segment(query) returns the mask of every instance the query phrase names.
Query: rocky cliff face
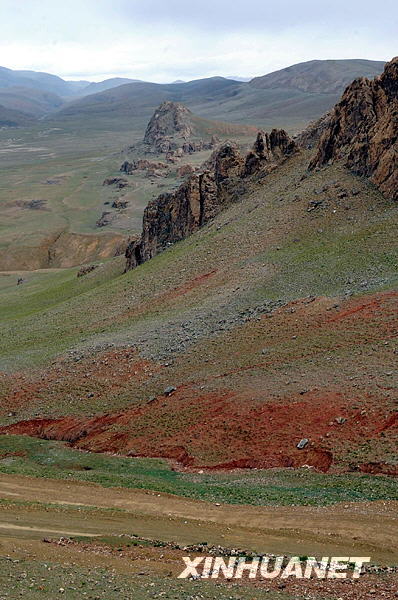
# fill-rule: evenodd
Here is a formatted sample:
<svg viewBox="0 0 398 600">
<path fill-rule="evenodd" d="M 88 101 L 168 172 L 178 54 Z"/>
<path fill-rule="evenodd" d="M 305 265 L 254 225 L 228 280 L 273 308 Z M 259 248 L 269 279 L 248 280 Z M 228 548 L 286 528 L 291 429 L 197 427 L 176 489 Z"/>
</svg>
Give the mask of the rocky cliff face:
<svg viewBox="0 0 398 600">
<path fill-rule="evenodd" d="M 126 254 L 127 261 L 126 268 L 130 269 L 148 260 L 172 244 L 183 239 L 195 231 L 222 210 L 223 206 L 230 201 L 229 187 L 232 180 L 240 176 L 244 162 L 237 146 L 231 143 L 224 143 L 203 166 L 200 173 L 191 175 L 175 192 L 162 194 L 156 199 L 149 203 L 144 213 L 142 235 L 140 240 L 131 243 L 127 249 Z"/>
<path fill-rule="evenodd" d="M 260 132 L 252 150 L 246 158 L 242 156 L 237 145 L 230 142 L 225 143 L 213 153 L 209 160 L 203 164 L 200 172 L 191 175 L 175 192 L 163 194 L 148 204 L 144 214 L 142 235 L 140 239 L 131 243 L 126 250 L 126 270 L 131 269 L 148 260 L 172 244 L 185 238 L 196 231 L 225 208 L 239 198 L 241 188 L 243 184 L 242 180 L 259 171 L 269 172 L 294 152 L 296 148 L 294 142 L 290 140 L 285 132 L 274 130 L 270 135 Z"/>
<path fill-rule="evenodd" d="M 321 137 L 316 154 L 310 165 L 311 169 L 324 165 L 335 159 L 343 159 L 347 167 L 356 174 L 368 177 L 381 191 L 387 198 L 398 199 L 398 56 L 386 65 L 382 75 L 371 81 L 365 78 L 355 80 L 346 90 L 341 100 L 332 111 L 329 124 Z"/>
</svg>

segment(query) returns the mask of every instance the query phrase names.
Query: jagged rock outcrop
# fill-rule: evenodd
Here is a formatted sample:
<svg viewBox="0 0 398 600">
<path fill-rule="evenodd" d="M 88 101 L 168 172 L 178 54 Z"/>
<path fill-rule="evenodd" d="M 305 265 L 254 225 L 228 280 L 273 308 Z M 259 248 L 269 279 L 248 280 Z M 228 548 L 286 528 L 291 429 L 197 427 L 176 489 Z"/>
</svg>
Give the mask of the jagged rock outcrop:
<svg viewBox="0 0 398 600">
<path fill-rule="evenodd" d="M 309 167 L 311 169 L 322 166 L 335 159 L 342 159 L 347 167 L 356 174 L 368 177 L 381 191 L 387 198 L 398 199 L 398 56 L 386 65 L 382 75 L 371 81 L 365 78 L 355 80 L 346 90 L 341 100 L 332 111 L 330 122 L 321 137 L 316 154 Z"/>
<path fill-rule="evenodd" d="M 226 204 L 233 202 L 235 198 L 230 186 L 233 180 L 240 177 L 244 162 L 237 145 L 233 143 L 225 143 L 219 150 L 215 151 L 210 159 L 202 167 L 201 173 L 191 175 L 175 192 L 162 194 L 156 199 L 149 203 L 144 213 L 142 235 L 140 240 L 132 242 L 128 247 L 126 253 L 127 262 L 126 269 L 131 269 L 151 258 L 173 243 L 183 239 L 198 229 L 222 210 Z"/>
<path fill-rule="evenodd" d="M 279 130 L 273 129 L 270 134 L 260 131 L 257 136 L 255 143 L 252 149 L 248 154 L 245 161 L 244 176 L 252 175 L 261 168 L 265 168 L 270 172 L 275 168 L 285 159 L 294 153 L 297 149 L 295 143 L 287 134 L 284 130 Z"/>
<path fill-rule="evenodd" d="M 177 170 L 177 175 L 180 177 L 185 177 L 191 175 L 195 173 L 195 169 L 192 165 L 188 164 L 184 164 L 186 165 L 181 165 Z"/>
<path fill-rule="evenodd" d="M 198 118 L 194 116 L 190 110 L 182 104 L 177 102 L 165 101 L 158 107 L 150 120 L 145 133 L 143 141 L 154 152 L 169 154 L 181 149 L 181 154 L 191 154 L 198 151 L 214 149 L 219 142 L 217 136 L 212 136 L 210 140 L 204 140 L 199 137 L 199 132 L 197 126 Z"/>
<path fill-rule="evenodd" d="M 120 168 L 120 171 L 125 173 L 130 176 L 134 171 L 138 170 L 157 169 L 155 170 L 163 169 L 167 169 L 167 165 L 159 161 L 150 161 L 146 159 L 139 159 L 131 161 L 124 161 Z"/>
<path fill-rule="evenodd" d="M 103 182 L 102 186 L 107 186 L 116 185 L 118 189 L 121 189 L 128 186 L 128 182 L 125 178 L 121 177 L 107 177 Z"/>
<path fill-rule="evenodd" d="M 163 194 L 149 203 L 144 213 L 142 234 L 140 239 L 129 244 L 126 253 L 126 271 L 148 260 L 172 244 L 185 238 L 197 230 L 232 203 L 239 199 L 243 183 L 243 179 L 259 171 L 269 173 L 296 151 L 296 146 L 283 130 L 273 130 L 271 134 L 259 133 L 252 151 L 246 157 L 242 156 L 237 145 L 230 142 L 225 143 L 203 164 L 199 173 L 192 174 L 175 192 Z"/>
</svg>

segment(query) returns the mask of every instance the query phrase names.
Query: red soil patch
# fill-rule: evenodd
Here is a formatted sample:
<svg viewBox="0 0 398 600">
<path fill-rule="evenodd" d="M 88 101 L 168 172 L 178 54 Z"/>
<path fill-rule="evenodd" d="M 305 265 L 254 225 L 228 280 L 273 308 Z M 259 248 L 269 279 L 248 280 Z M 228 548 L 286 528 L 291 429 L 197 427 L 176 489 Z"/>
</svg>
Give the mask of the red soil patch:
<svg viewBox="0 0 398 600">
<path fill-rule="evenodd" d="M 168 298 L 174 298 L 185 294 L 194 289 L 200 285 L 208 279 L 217 273 L 217 270 L 211 270 L 213 271 L 198 276 L 181 286 L 176 288 L 170 292 L 162 296 L 163 299 Z"/>
<path fill-rule="evenodd" d="M 145 406 L 131 408 L 116 414 L 99 416 L 91 419 L 68 417 L 57 419 L 38 419 L 22 422 L 0 429 L 0 433 L 23 434 L 49 439 L 63 440 L 78 448 L 96 452 L 110 452 L 133 456 L 162 457 L 173 459 L 184 465 L 199 468 L 215 468 L 222 469 L 245 468 L 298 467 L 307 465 L 325 472 L 333 465 L 333 446 L 360 444 L 366 439 L 378 437 L 386 422 L 383 411 L 368 413 L 348 407 L 347 398 L 338 394 L 309 394 L 302 401 L 292 401 L 287 397 L 281 402 L 254 402 L 247 398 L 239 398 L 231 392 L 198 395 L 192 389 L 184 388 L 170 397 L 160 397 Z M 302 451 L 296 448 L 301 438 L 309 438 L 309 443 Z M 357 399 L 350 398 L 350 406 Z"/>
<path fill-rule="evenodd" d="M 70 359 L 60 359 L 49 368 L 29 376 L 21 372 L 11 375 L 2 375 L 9 390 L 1 400 L 0 409 L 2 413 L 23 411 L 27 406 L 31 411 L 36 405 L 40 406 L 42 398 L 56 398 L 61 398 L 68 394 L 77 397 L 83 394 L 82 401 L 87 398 L 89 394 L 94 395 L 97 403 L 111 395 L 116 395 L 126 389 L 133 382 L 140 383 L 147 380 L 149 376 L 159 370 L 159 365 L 141 359 L 136 351 L 130 348 L 123 348 L 85 357 L 76 362 Z"/>
<path fill-rule="evenodd" d="M 185 377 L 192 383 L 178 386 L 178 391 L 169 397 L 159 396 L 149 403 L 140 403 L 113 414 L 100 415 L 91 418 L 71 416 L 54 419 L 35 419 L 0 428 L 0 433 L 23 434 L 66 441 L 75 447 L 95 452 L 110 452 L 133 456 L 165 457 L 192 468 L 258 468 L 311 466 L 321 471 L 350 467 L 339 460 L 351 450 L 373 440 L 381 440 L 394 433 L 398 425 L 392 394 L 379 384 L 371 368 L 384 356 L 375 352 L 368 363 L 364 349 L 377 342 L 395 337 L 398 331 L 397 314 L 398 292 L 389 292 L 345 301 L 339 311 L 331 298 L 300 299 L 275 311 L 272 318 L 246 324 L 222 338 L 216 355 L 218 370 L 204 377 L 213 384 L 225 377 L 225 389 L 205 393 L 200 390 L 202 379 L 196 375 L 193 359 L 188 355 Z M 4 407 L 9 410 L 34 405 L 43 390 L 54 390 L 64 392 L 65 386 L 95 385 L 98 396 L 107 407 L 107 393 L 112 398 L 132 389 L 131 384 L 143 382 L 162 367 L 141 360 L 132 349 L 123 349 L 83 359 L 76 363 L 60 362 L 30 381 L 20 373 Z M 317 371 L 309 371 L 302 383 L 313 382 L 305 392 L 293 391 L 282 384 L 288 374 L 274 369 L 277 365 L 296 366 L 294 361 L 313 356 L 318 359 L 338 348 L 348 349 L 344 359 L 351 372 L 361 369 L 361 379 L 350 377 L 328 362 L 328 376 L 332 375 L 334 383 L 322 384 Z M 357 460 L 359 470 L 395 475 L 395 467 L 363 457 Z M 242 393 L 232 392 L 228 375 L 256 370 L 264 392 L 259 394 L 248 374 L 238 380 Z M 281 345 L 281 350 L 258 360 L 265 336 Z M 176 384 L 183 379 L 181 368 L 183 357 L 173 370 L 166 375 Z M 193 280 L 189 285 L 195 286 L 215 275 L 213 270 Z M 296 448 L 301 438 L 309 438 L 309 443 L 302 451 Z M 173 291 L 178 294 L 188 288 L 184 286 Z M 391 344 L 388 349 L 390 359 L 394 349 Z M 272 388 L 267 382 L 273 376 Z M 191 380 L 198 377 L 196 385 Z"/>
</svg>

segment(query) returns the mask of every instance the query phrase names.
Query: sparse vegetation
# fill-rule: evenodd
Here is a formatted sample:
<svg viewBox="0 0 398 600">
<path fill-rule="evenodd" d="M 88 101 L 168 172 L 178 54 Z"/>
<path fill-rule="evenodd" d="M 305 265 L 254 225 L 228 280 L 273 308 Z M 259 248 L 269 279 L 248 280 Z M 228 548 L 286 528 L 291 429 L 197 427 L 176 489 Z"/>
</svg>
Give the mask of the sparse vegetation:
<svg viewBox="0 0 398 600">
<path fill-rule="evenodd" d="M 71 449 L 59 442 L 42 441 L 24 436 L 1 436 L 0 441 L 0 472 L 38 477 L 73 480 L 97 483 L 106 487 L 119 487 L 145 489 L 177 495 L 195 499 L 233 504 L 270 505 L 295 505 L 324 506 L 338 502 L 354 502 L 384 500 L 398 500 L 398 484 L 387 477 L 378 477 L 358 474 L 326 475 L 302 469 L 298 470 L 242 471 L 222 473 L 186 473 L 172 470 L 164 460 L 152 459 L 114 457 L 101 454 L 84 453 Z"/>
</svg>

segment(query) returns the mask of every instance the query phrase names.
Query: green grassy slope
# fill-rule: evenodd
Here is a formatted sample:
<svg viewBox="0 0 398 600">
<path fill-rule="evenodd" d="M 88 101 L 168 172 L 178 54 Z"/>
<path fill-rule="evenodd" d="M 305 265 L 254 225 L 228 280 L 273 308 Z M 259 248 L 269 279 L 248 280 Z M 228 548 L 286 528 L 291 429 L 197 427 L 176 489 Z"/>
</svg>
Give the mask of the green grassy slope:
<svg viewBox="0 0 398 600">
<path fill-rule="evenodd" d="M 29 306 L 36 306 L 32 316 L 17 322 L 21 333 L 18 341 L 4 333 L 4 355 L 23 363 L 31 357 L 42 362 L 49 356 L 90 333 L 93 339 L 108 339 L 122 343 L 140 338 L 144 327 L 147 332 L 158 330 L 160 324 L 184 321 L 199 301 L 204 314 L 222 305 L 231 315 L 258 302 L 281 300 L 285 301 L 308 295 L 339 295 L 350 289 L 358 292 L 394 287 L 396 283 L 397 248 L 393 242 L 397 216 L 397 206 L 385 200 L 367 183 L 355 178 L 336 165 L 299 183 L 309 158 L 300 156 L 293 159 L 259 186 L 255 186 L 242 202 L 234 206 L 201 231 L 135 270 L 117 278 L 103 283 L 100 288 L 56 305 L 50 312 L 43 313 L 39 303 L 28 301 Z M 342 202 L 332 197 L 325 208 L 307 213 L 308 201 L 318 197 L 313 193 L 326 179 L 331 182 L 337 181 L 344 187 L 360 188 L 361 194 Z M 155 306 L 145 303 L 154 294 L 160 297 L 198 276 L 213 270 L 217 271 L 216 284 L 179 296 L 171 307 L 166 300 Z M 20 300 L 13 303 L 16 311 L 19 302 L 26 303 L 33 293 L 27 284 L 14 291 Z M 125 308 L 142 307 L 138 318 L 133 310 L 125 315 Z M 41 296 L 45 298 L 47 284 L 44 279 Z M 239 291 L 233 292 L 234 286 L 241 284 Z M 118 315 L 123 315 L 123 321 L 118 324 Z M 367 280 L 365 288 L 360 285 Z"/>
</svg>

